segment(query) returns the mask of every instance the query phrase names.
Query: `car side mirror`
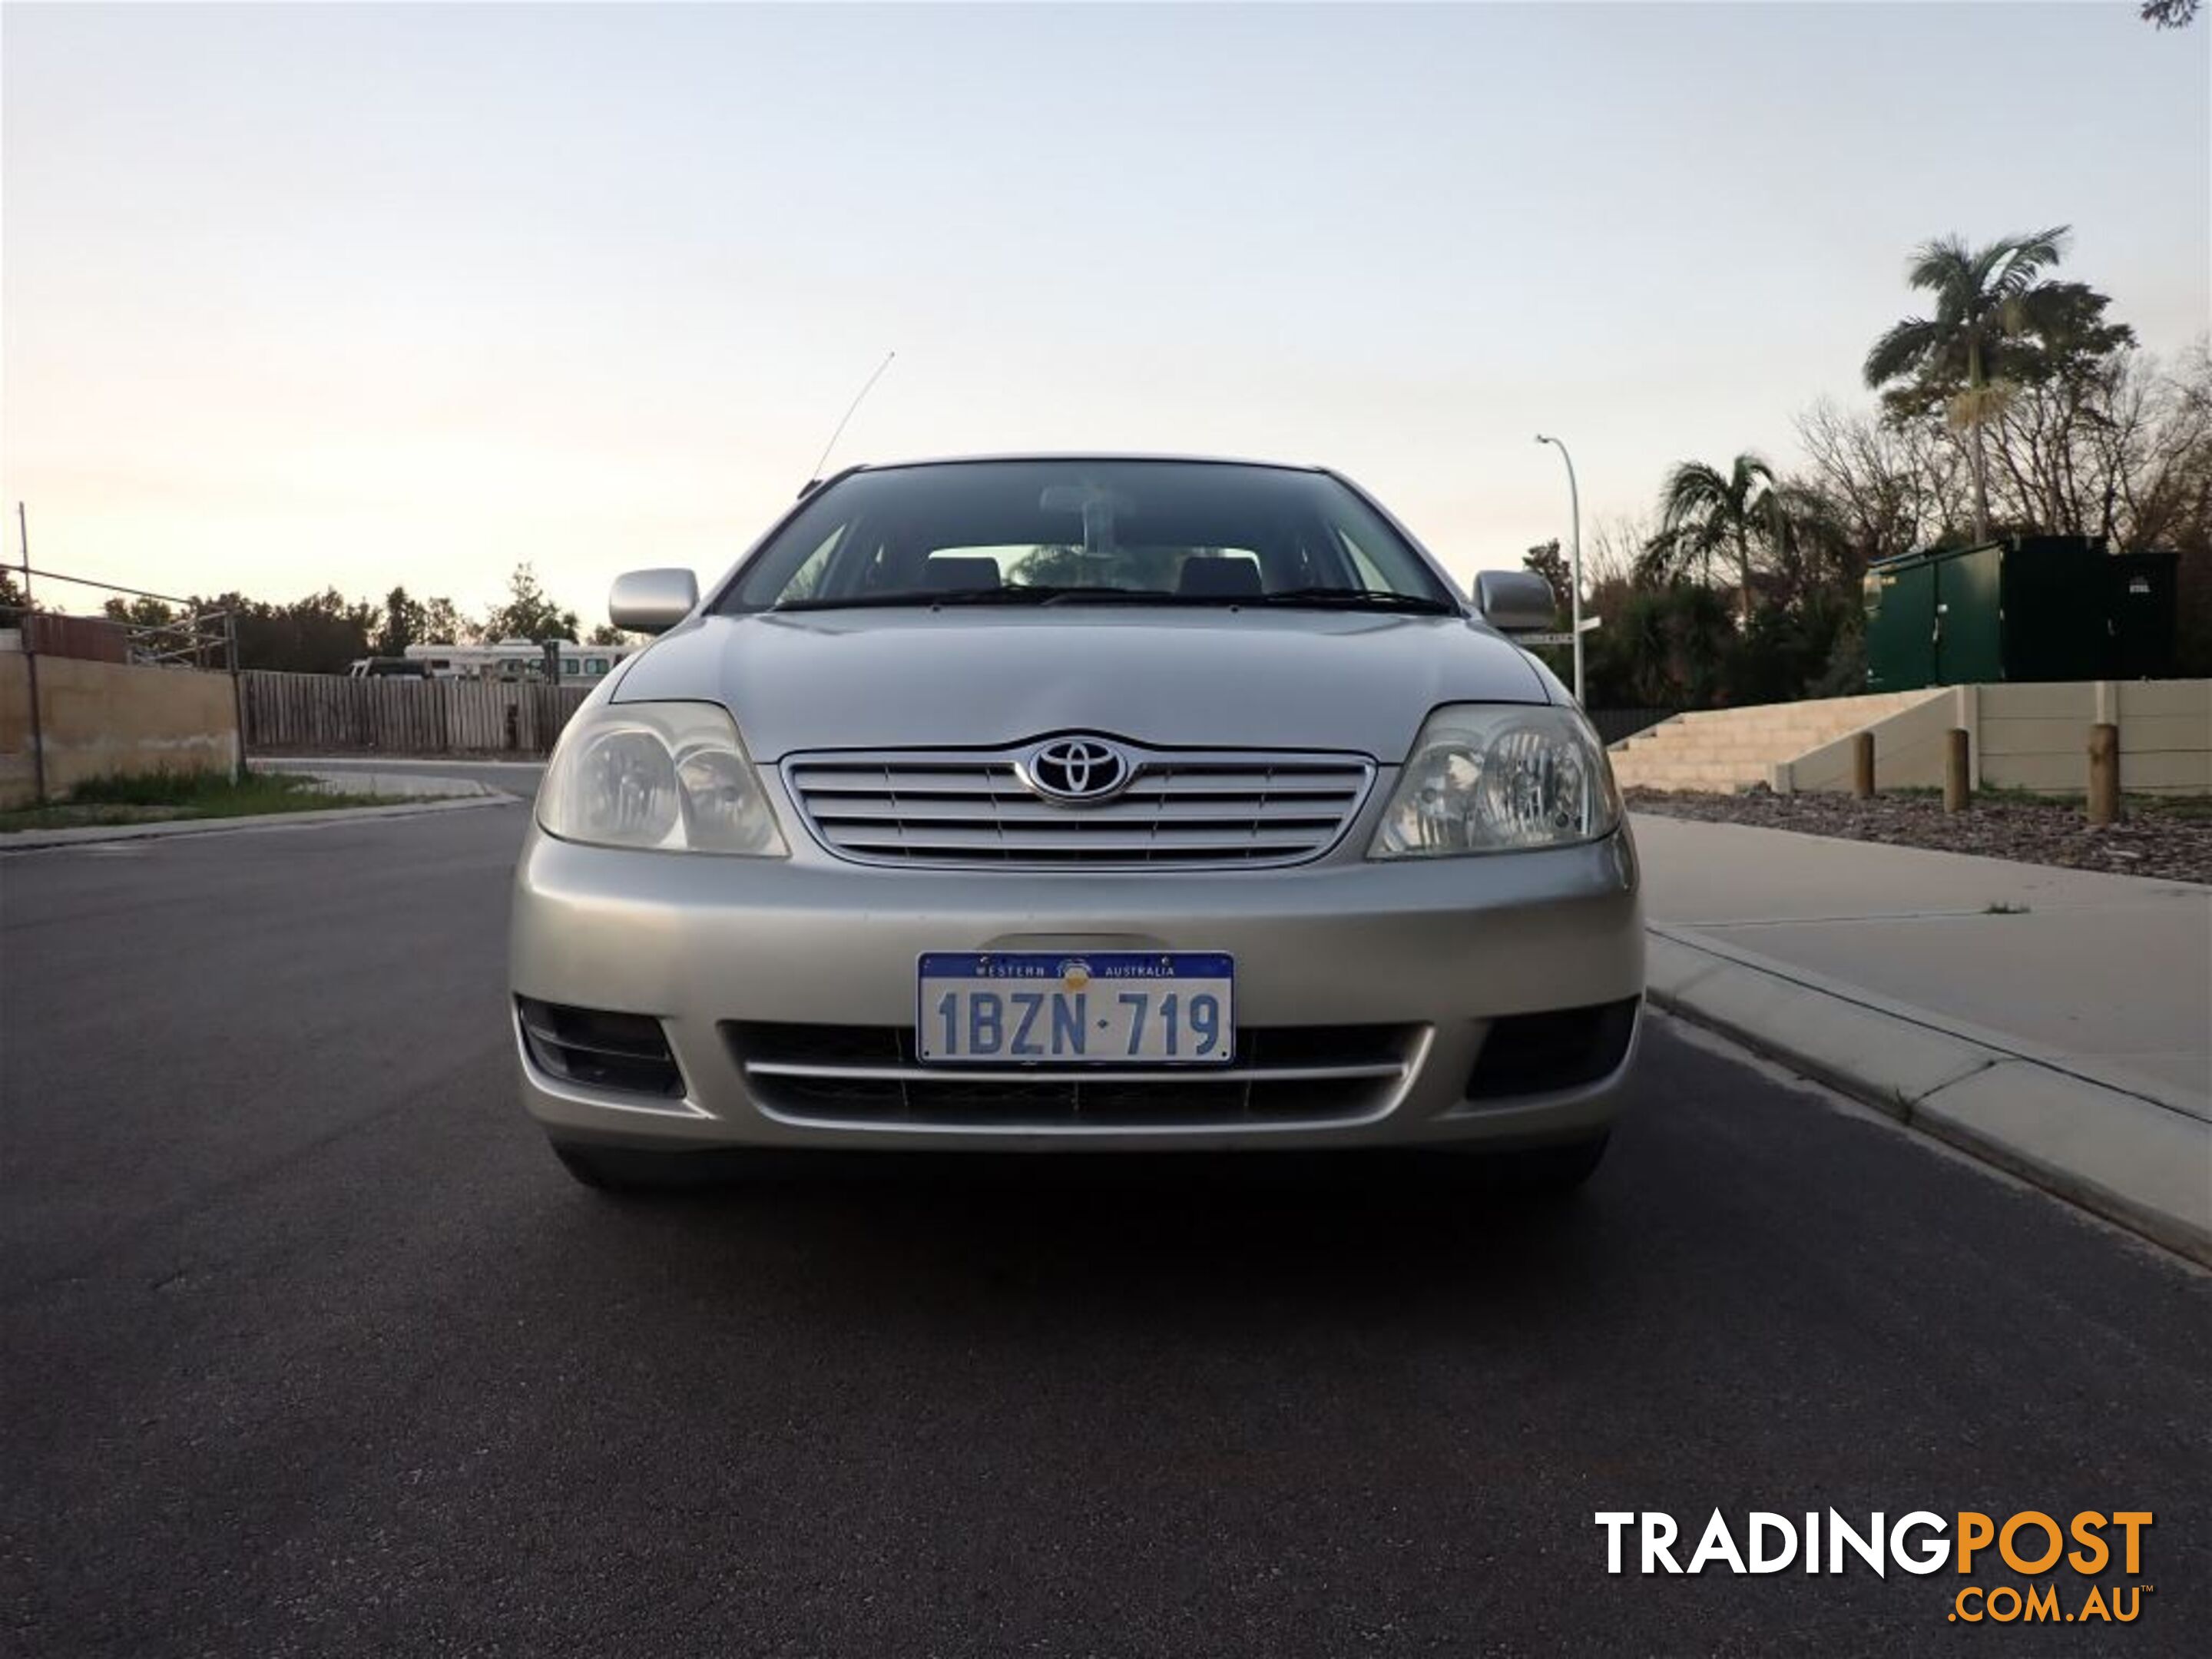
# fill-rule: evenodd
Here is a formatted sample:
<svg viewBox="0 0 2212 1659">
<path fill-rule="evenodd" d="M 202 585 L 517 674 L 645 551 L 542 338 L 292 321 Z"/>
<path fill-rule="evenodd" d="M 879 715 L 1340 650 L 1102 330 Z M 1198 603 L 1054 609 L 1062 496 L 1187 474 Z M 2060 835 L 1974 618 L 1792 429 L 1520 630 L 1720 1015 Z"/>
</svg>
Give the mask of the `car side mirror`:
<svg viewBox="0 0 2212 1659">
<path fill-rule="evenodd" d="M 658 635 L 683 621 L 697 605 L 699 595 L 694 572 L 685 568 L 665 568 L 635 570 L 621 574 L 613 584 L 609 597 L 609 620 L 618 629 Z"/>
<path fill-rule="evenodd" d="M 1525 571 L 1486 571 L 1477 574 L 1475 597 L 1479 611 L 1491 625 L 1504 633 L 1541 631 L 1552 628 L 1556 618 L 1557 601 L 1548 580 L 1535 573 Z"/>
</svg>

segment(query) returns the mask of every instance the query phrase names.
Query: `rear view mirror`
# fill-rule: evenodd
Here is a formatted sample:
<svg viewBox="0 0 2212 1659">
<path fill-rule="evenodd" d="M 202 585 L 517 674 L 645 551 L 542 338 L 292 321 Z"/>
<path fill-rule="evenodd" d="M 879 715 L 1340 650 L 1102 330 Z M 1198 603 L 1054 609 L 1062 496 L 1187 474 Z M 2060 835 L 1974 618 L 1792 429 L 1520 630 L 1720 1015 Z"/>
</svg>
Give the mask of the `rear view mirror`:
<svg viewBox="0 0 2212 1659">
<path fill-rule="evenodd" d="M 1504 633 L 1541 631 L 1553 627 L 1558 603 L 1549 584 L 1541 575 L 1525 571 L 1483 572 L 1477 575 L 1475 597 L 1479 610 L 1490 625 Z"/>
<path fill-rule="evenodd" d="M 612 585 L 609 599 L 610 621 L 617 629 L 658 635 L 682 622 L 698 604 L 698 589 L 693 572 L 686 568 L 666 568 L 635 570 L 621 574 Z"/>
</svg>

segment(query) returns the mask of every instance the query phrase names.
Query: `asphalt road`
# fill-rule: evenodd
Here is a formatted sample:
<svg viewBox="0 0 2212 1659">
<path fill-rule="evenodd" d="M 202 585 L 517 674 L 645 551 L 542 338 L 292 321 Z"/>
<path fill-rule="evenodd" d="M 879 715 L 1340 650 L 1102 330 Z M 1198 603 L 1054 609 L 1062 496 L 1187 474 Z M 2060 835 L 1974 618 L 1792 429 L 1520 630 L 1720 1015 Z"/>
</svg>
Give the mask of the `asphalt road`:
<svg viewBox="0 0 2212 1659">
<path fill-rule="evenodd" d="M 845 1168 L 672 1200 L 615 1203 L 570 1184 L 511 1103 L 501 979 L 505 881 L 522 814 L 503 809 L 0 858 L 0 1304 L 4 1311 L 0 1645 L 11 1654 L 1253 1655 L 1655 1651 L 2201 1651 L 2212 1601 L 2212 1328 L 2205 1278 L 2032 1193 L 1656 1024 L 1638 1109 L 1578 1205 L 1548 1215 L 1369 1170 Z M 1694 1535 L 1712 1508 L 1744 1512 L 2152 1510 L 2135 1625 L 2001 1630 L 1948 1624 L 1954 1576 L 1607 1577 L 1595 1510 L 1665 1510 Z"/>
</svg>

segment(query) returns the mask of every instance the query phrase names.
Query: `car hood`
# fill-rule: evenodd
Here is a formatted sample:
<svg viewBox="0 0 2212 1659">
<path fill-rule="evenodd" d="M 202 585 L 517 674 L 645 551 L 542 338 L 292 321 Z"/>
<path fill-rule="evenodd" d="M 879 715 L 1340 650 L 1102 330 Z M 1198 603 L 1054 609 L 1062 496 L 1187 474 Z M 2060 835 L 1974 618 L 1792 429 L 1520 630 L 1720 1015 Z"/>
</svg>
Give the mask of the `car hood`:
<svg viewBox="0 0 2212 1659">
<path fill-rule="evenodd" d="M 1073 608 L 1048 611 L 939 609 L 854 610 L 695 618 L 633 658 L 612 693 L 614 702 L 718 699 L 734 712 L 753 757 L 766 763 L 811 749 L 1008 746 L 1056 732 L 1088 731 L 1157 746 L 1358 751 L 1387 763 L 1402 760 L 1429 710 L 1453 701 L 1549 702 L 1545 679 L 1522 650 L 1472 619 L 1331 611 Z"/>
</svg>

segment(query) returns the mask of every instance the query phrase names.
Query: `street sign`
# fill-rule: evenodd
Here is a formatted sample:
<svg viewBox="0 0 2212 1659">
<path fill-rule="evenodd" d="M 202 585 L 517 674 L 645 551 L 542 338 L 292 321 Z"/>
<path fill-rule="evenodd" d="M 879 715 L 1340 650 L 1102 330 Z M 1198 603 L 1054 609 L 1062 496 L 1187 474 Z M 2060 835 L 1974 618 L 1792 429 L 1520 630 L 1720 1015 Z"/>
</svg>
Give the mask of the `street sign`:
<svg viewBox="0 0 2212 1659">
<path fill-rule="evenodd" d="M 1551 631 L 1548 632 L 1517 634 L 1513 636 L 1517 643 L 1524 645 L 1564 645 L 1571 643 L 1575 636 L 1572 631 Z M 1590 617 L 1583 619 L 1578 631 L 1588 634 L 1599 626 L 1599 617 Z"/>
</svg>

